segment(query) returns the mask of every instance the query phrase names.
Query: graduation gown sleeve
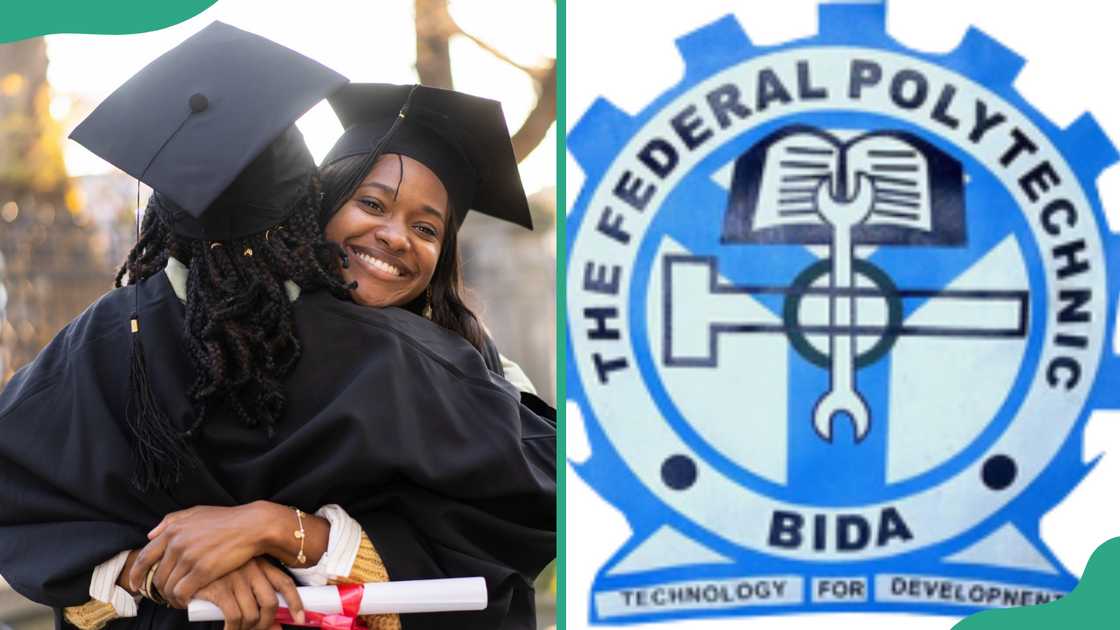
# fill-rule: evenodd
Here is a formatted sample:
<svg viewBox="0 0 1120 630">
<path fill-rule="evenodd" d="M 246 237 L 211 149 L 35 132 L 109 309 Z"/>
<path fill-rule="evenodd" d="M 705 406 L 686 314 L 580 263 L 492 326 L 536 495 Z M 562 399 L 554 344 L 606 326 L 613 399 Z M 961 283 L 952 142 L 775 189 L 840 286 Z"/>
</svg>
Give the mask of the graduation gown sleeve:
<svg viewBox="0 0 1120 630">
<path fill-rule="evenodd" d="M 0 572 L 16 591 L 34 601 L 59 608 L 87 603 L 93 568 L 123 550 L 136 548 L 146 543 L 146 532 L 171 505 L 166 498 L 143 495 L 130 486 L 131 452 L 121 414 L 127 383 L 128 314 L 132 306 L 132 289 L 121 289 L 107 294 L 65 327 L 33 361 L 19 371 L 0 394 L 0 525 Z M 163 306 L 159 296 L 145 295 L 145 305 L 158 310 Z"/>
<path fill-rule="evenodd" d="M 508 485 L 521 487 L 522 492 L 495 496 L 484 501 L 452 500 L 441 493 L 403 483 L 366 500 L 355 501 L 350 509 L 374 544 L 393 580 L 478 576 L 486 579 L 489 602 L 484 611 L 456 613 L 452 622 L 446 614 L 413 614 L 400 616 L 404 630 L 445 629 L 450 622 L 459 628 L 529 629 L 535 627 L 534 578 L 555 556 L 555 492 L 540 487 L 554 488 L 555 454 L 555 430 L 526 409 L 521 440 L 521 456 L 532 463 L 530 474 L 511 466 L 508 475 L 525 475 L 520 481 Z M 532 482 L 533 473 L 540 477 Z"/>
</svg>

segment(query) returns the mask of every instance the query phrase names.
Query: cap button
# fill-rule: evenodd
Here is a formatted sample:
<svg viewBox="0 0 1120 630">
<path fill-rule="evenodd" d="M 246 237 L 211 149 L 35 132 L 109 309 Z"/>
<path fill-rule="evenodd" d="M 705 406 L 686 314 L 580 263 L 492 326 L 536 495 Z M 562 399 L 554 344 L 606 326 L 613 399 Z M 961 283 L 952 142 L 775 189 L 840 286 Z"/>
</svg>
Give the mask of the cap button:
<svg viewBox="0 0 1120 630">
<path fill-rule="evenodd" d="M 202 112 L 208 108 L 208 99 L 204 94 L 196 93 L 189 98 L 189 105 L 192 111 L 196 113 Z"/>
</svg>

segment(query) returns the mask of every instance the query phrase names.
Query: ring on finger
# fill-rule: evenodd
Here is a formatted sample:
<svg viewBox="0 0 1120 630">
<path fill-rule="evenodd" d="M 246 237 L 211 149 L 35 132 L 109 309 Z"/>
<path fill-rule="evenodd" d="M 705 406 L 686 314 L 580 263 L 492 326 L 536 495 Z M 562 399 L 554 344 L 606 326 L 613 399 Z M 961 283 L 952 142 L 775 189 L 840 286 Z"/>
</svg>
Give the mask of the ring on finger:
<svg viewBox="0 0 1120 630">
<path fill-rule="evenodd" d="M 159 592 L 153 583 L 154 577 L 159 567 L 159 563 L 157 560 L 148 571 L 145 578 L 144 584 L 139 590 L 141 595 L 159 605 L 166 605 L 168 602 Z"/>
</svg>

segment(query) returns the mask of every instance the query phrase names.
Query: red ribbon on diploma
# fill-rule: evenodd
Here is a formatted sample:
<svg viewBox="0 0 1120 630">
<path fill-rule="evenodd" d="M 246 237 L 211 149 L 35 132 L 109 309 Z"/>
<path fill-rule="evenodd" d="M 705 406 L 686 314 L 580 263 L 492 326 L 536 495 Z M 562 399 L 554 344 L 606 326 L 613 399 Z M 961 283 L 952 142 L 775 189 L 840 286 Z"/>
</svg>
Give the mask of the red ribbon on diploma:
<svg viewBox="0 0 1120 630">
<path fill-rule="evenodd" d="M 364 584 L 341 584 L 336 586 L 338 590 L 342 606 L 342 612 L 335 614 L 327 614 L 310 611 L 305 611 L 305 623 L 299 624 L 295 623 L 288 608 L 279 608 L 274 619 L 276 623 L 306 627 L 315 627 L 327 630 L 368 630 L 368 626 L 358 616 L 364 592 Z"/>
</svg>

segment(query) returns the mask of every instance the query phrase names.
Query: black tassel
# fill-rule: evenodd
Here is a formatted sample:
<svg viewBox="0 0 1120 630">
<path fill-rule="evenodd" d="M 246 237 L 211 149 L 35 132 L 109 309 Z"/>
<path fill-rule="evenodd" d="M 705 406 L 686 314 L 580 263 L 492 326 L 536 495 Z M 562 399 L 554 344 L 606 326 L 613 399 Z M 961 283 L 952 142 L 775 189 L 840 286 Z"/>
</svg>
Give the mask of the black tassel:
<svg viewBox="0 0 1120 630">
<path fill-rule="evenodd" d="M 132 483 L 143 492 L 151 488 L 170 489 L 181 480 L 184 470 L 193 467 L 197 461 L 184 436 L 177 431 L 175 426 L 159 404 L 148 379 L 145 359 L 139 328 L 139 315 L 135 312 L 131 315 L 130 368 L 129 393 L 126 408 L 126 422 L 134 438 L 136 465 Z"/>
<path fill-rule="evenodd" d="M 320 210 L 320 224 L 325 227 L 333 215 L 352 194 L 364 180 L 384 150 L 406 119 L 410 109 L 413 96 L 419 85 L 413 85 L 408 94 L 405 101 L 389 129 L 354 166 L 349 168 L 349 172 L 342 177 L 343 184 L 339 186 L 334 197 L 324 198 Z"/>
</svg>

